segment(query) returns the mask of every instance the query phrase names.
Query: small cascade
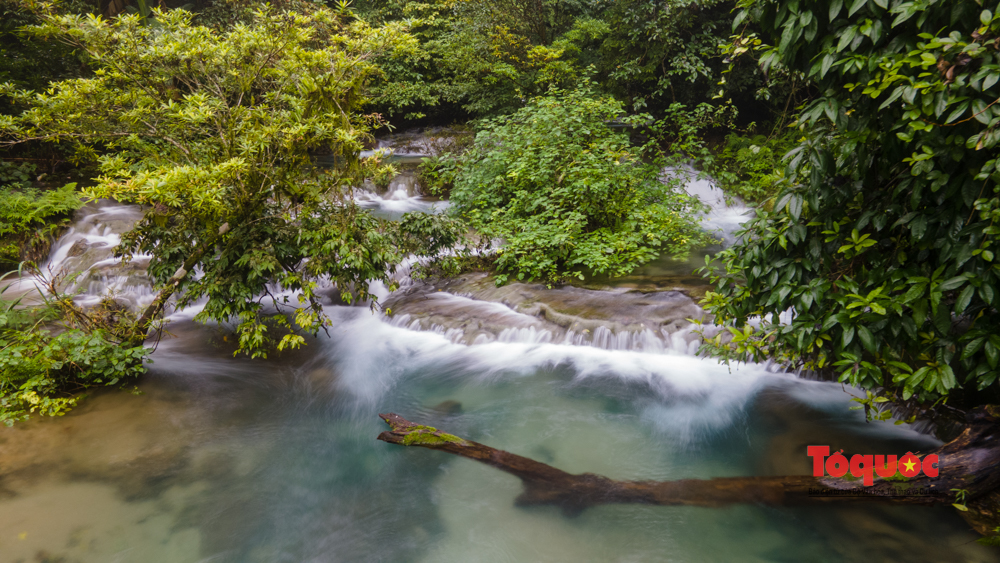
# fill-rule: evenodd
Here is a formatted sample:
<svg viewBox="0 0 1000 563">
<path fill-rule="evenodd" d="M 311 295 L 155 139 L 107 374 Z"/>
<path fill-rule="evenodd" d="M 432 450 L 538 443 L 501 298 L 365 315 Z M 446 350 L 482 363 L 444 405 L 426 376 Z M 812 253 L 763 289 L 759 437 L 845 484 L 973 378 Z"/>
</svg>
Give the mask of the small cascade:
<svg viewBox="0 0 1000 563">
<path fill-rule="evenodd" d="M 370 210 L 377 215 L 392 220 L 397 220 L 404 214 L 410 212 L 442 213 L 450 206 L 448 201 L 427 196 L 420 185 L 414 165 L 408 164 L 399 168 L 398 174 L 384 187 L 377 186 L 370 180 L 366 180 L 362 187 L 355 189 L 355 199 L 361 207 Z M 427 156 L 421 155 L 407 157 L 418 162 Z M 385 160 L 391 163 L 394 159 L 390 157 Z"/>
<path fill-rule="evenodd" d="M 459 148 L 463 136 L 471 138 L 472 132 L 464 133 L 442 127 L 431 127 L 420 129 L 414 129 L 391 134 L 378 138 L 376 149 L 391 155 L 389 162 L 407 162 L 407 159 L 422 159 L 431 156 L 437 156 L 448 152 L 452 152 Z"/>
<path fill-rule="evenodd" d="M 424 331 L 442 335 L 453 343 L 473 346 L 495 342 L 516 344 L 555 344 L 567 346 L 585 346 L 611 351 L 624 351 L 654 354 L 671 354 L 696 355 L 701 339 L 693 322 L 679 328 L 671 327 L 629 329 L 625 328 L 616 330 L 600 324 L 593 329 L 570 329 L 521 313 L 502 304 L 476 300 L 439 291 L 426 299 L 438 302 L 437 315 L 404 313 L 382 318 L 388 325 L 414 331 Z M 472 316 L 478 321 L 469 322 Z"/>
<path fill-rule="evenodd" d="M 7 296 L 19 294 L 29 298 L 44 290 L 43 285 L 55 281 L 58 289 L 74 295 L 77 302 L 84 306 L 94 305 L 109 295 L 120 304 L 135 310 L 146 306 L 154 297 L 146 271 L 150 256 L 139 254 L 126 264 L 114 256 L 114 250 L 121 240 L 120 234 L 127 231 L 143 216 L 141 208 L 134 205 L 123 205 L 104 200 L 89 203 L 77 211 L 74 222 L 53 247 L 47 262 L 40 267 L 41 280 L 26 278 L 13 282 Z"/>
<path fill-rule="evenodd" d="M 727 195 L 717 184 L 707 177 L 690 167 L 664 169 L 661 177 L 666 181 L 680 178 L 684 183 L 684 190 L 709 208 L 702 221 L 702 225 L 706 230 L 720 234 L 724 245 L 728 246 L 736 241 L 735 233 L 743 223 L 753 217 L 753 211 L 736 197 Z"/>
</svg>

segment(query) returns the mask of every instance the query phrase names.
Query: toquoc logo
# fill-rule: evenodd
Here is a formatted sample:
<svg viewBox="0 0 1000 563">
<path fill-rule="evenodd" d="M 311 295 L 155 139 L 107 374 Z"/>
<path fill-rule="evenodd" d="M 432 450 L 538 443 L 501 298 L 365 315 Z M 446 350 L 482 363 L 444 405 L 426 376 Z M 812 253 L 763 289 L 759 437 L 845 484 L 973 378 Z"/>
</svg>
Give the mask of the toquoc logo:
<svg viewBox="0 0 1000 563">
<path fill-rule="evenodd" d="M 897 455 L 864 455 L 854 454 L 849 461 L 842 453 L 843 449 L 830 455 L 830 446 L 807 446 L 807 455 L 813 458 L 813 476 L 821 477 L 828 473 L 831 477 L 843 477 L 849 470 L 852 476 L 863 479 L 864 486 L 873 486 L 875 474 L 883 478 L 893 477 L 898 472 L 904 477 L 909 478 L 916 477 L 922 471 L 929 477 L 938 477 L 939 469 L 936 465 L 939 460 L 938 454 L 930 454 L 921 459 L 909 451 L 897 461 Z"/>
</svg>

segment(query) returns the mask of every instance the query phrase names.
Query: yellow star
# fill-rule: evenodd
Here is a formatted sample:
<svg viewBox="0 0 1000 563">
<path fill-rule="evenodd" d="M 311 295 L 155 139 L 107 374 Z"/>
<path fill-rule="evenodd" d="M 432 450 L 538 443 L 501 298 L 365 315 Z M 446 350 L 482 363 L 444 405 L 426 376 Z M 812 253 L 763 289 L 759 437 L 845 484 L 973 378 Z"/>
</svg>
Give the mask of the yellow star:
<svg viewBox="0 0 1000 563">
<path fill-rule="evenodd" d="M 906 461 L 908 462 L 903 462 L 902 465 L 906 467 L 906 471 L 911 473 L 914 469 L 915 464 L 916 466 L 916 462 L 910 461 Z"/>
</svg>

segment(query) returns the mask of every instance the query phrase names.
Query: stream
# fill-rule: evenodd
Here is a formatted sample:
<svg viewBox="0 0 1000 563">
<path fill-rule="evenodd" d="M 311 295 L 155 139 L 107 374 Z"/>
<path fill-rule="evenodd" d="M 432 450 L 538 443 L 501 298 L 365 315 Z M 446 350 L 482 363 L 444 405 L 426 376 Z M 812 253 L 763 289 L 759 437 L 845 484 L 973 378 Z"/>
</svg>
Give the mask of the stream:
<svg viewBox="0 0 1000 563">
<path fill-rule="evenodd" d="M 499 289 L 481 274 L 429 285 L 410 281 L 384 299 L 395 312 L 387 316 L 364 307 L 327 306 L 334 327 L 301 349 L 255 361 L 233 357 L 234 346 L 224 327 L 193 323 L 196 308 L 175 312 L 136 393 L 100 389 L 64 418 L 33 420 L 0 430 L 0 562 L 553 562 L 998 561 L 997 552 L 974 543 L 977 536 L 953 509 L 844 503 L 792 508 L 745 506 L 706 508 L 625 505 L 599 506 L 570 517 L 553 507 L 517 508 L 520 480 L 488 467 L 439 452 L 388 445 L 374 439 L 386 427 L 376 414 L 389 412 L 574 472 L 593 472 L 617 479 L 671 479 L 811 473 L 805 446 L 816 443 L 851 452 L 899 454 L 933 448 L 941 442 L 906 425 L 865 421 L 862 412 L 849 410 L 853 390 L 832 383 L 804 380 L 762 365 L 726 366 L 696 355 L 697 339 L 688 320 L 702 315 L 693 298 L 702 282 L 690 274 L 691 263 L 661 260 L 622 280 L 599 280 L 583 288 L 548 289 L 536 284 L 512 284 Z M 137 308 L 153 299 L 140 257 L 125 267 L 110 257 L 119 234 L 140 216 L 137 207 L 101 202 L 88 204 L 52 251 L 50 266 L 84 273 L 76 283 L 84 303 L 108 292 Z M 420 196 L 419 187 L 403 174 L 386 191 L 361 194 L 361 204 L 388 218 L 413 209 L 443 209 L 448 203 Z M 714 210 L 708 221 L 729 237 L 747 211 L 706 200 Z M 692 180 L 692 191 L 710 201 L 713 189 Z"/>
</svg>

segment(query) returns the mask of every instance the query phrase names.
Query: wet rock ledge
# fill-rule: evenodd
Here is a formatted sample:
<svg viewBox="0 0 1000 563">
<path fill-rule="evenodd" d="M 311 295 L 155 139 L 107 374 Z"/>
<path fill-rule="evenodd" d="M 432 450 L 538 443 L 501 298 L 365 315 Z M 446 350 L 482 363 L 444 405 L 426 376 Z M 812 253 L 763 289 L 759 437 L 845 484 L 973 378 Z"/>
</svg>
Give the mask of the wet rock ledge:
<svg viewBox="0 0 1000 563">
<path fill-rule="evenodd" d="M 673 350 L 690 354 L 697 345 L 698 336 L 692 332 L 694 325 L 689 319 L 706 320 L 706 314 L 686 292 L 677 290 L 659 291 L 641 291 L 627 288 L 598 290 L 567 286 L 550 289 L 541 284 L 511 283 L 497 288 L 492 277 L 481 273 L 471 273 L 456 278 L 425 283 L 418 282 L 391 295 L 384 304 L 393 324 L 419 330 L 432 330 L 446 335 L 454 341 L 469 344 L 485 343 L 497 340 L 509 342 L 565 343 L 619 350 L 658 351 Z"/>
</svg>

